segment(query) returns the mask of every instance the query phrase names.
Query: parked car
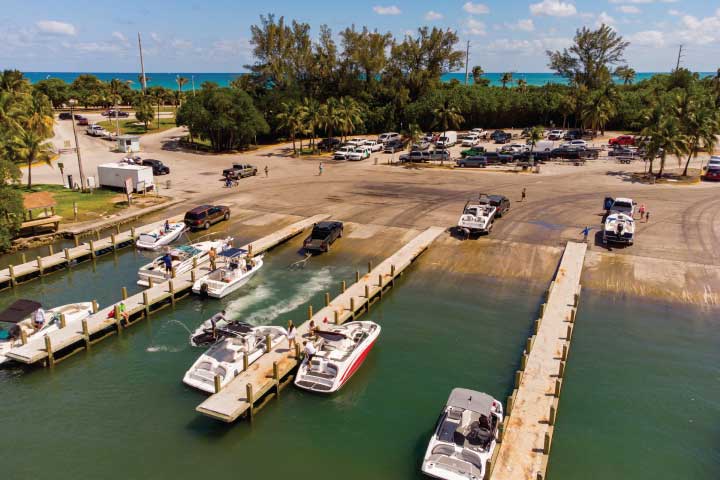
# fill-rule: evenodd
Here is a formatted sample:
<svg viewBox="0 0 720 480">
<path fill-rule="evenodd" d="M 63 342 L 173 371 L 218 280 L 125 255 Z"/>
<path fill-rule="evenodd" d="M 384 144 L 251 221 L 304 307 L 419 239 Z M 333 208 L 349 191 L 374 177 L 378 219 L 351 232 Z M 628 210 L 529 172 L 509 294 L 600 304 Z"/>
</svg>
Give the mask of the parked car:
<svg viewBox="0 0 720 480">
<path fill-rule="evenodd" d="M 141 159 L 141 165 L 151 167 L 153 171 L 153 175 L 165 175 L 170 174 L 170 170 L 162 161 L 154 159 Z"/>
<path fill-rule="evenodd" d="M 626 146 L 615 145 L 610 149 L 608 151 L 608 156 L 634 156 L 638 155 L 638 149 L 634 147 Z"/>
<path fill-rule="evenodd" d="M 505 133 L 504 135 L 500 135 L 496 136 L 495 141 L 496 144 L 504 144 L 510 141 L 512 137 L 513 136 L 509 133 Z"/>
<path fill-rule="evenodd" d="M 478 134 L 470 132 L 462 141 L 462 146 L 467 147 L 472 147 L 478 144 L 480 140 L 480 136 Z"/>
<path fill-rule="evenodd" d="M 309 251 L 324 252 L 328 252 L 332 243 L 339 238 L 341 238 L 343 233 L 343 223 L 336 221 L 323 221 L 315 224 L 309 236 L 304 240 L 303 245 L 304 249 Z"/>
<path fill-rule="evenodd" d="M 359 146 L 361 147 L 356 147 L 353 151 L 346 155 L 346 159 L 352 161 L 360 161 L 369 158 L 371 154 L 371 150 L 365 146 Z"/>
<path fill-rule="evenodd" d="M 91 125 L 89 125 L 86 130 L 86 133 L 91 136 L 100 137 L 104 137 L 109 135 L 109 132 L 105 129 L 99 125 L 95 124 Z"/>
<path fill-rule="evenodd" d="M 424 140 L 419 140 L 419 141 L 415 143 L 411 146 L 411 150 L 417 150 L 424 151 L 429 149 L 431 145 L 431 143 Z"/>
<path fill-rule="evenodd" d="M 706 166 L 707 169 L 716 168 L 720 168 L 720 156 L 714 156 L 713 154 L 709 160 L 707 165 Z"/>
<path fill-rule="evenodd" d="M 75 115 L 75 120 L 78 126 L 88 126 L 89 124 L 89 122 L 87 118 L 81 115 Z"/>
<path fill-rule="evenodd" d="M 533 150 L 532 152 L 528 151 L 520 152 L 519 154 L 513 155 L 514 159 L 518 162 L 530 163 L 530 158 L 532 157 L 534 163 L 542 163 L 549 160 L 551 151 L 541 150 Z"/>
<path fill-rule="evenodd" d="M 231 168 L 223 170 L 223 176 L 227 179 L 233 180 L 257 175 L 257 169 L 255 166 L 248 164 L 233 164 Z"/>
<path fill-rule="evenodd" d="M 572 129 L 568 131 L 563 135 L 563 139 L 567 141 L 577 140 L 582 139 L 583 135 L 583 131 L 579 129 Z"/>
<path fill-rule="evenodd" d="M 554 149 L 550 152 L 550 158 L 557 158 L 574 160 L 583 159 L 583 160 L 590 159 L 598 158 L 598 151 L 596 150 L 587 149 L 575 147 L 562 147 Z"/>
<path fill-rule="evenodd" d="M 555 129 L 557 130 L 551 130 L 548 134 L 548 140 L 560 140 L 563 138 L 564 134 L 563 130 L 559 130 Z"/>
<path fill-rule="evenodd" d="M 230 218 L 230 208 L 226 206 L 203 205 L 194 208 L 186 213 L 184 219 L 185 224 L 192 229 L 209 229 L 211 225 Z"/>
<path fill-rule="evenodd" d="M 72 118 L 71 113 L 69 112 L 61 112 L 59 115 L 59 120 L 71 120 Z M 74 114 L 76 122 L 78 120 L 86 118 L 81 115 L 77 114 Z"/>
<path fill-rule="evenodd" d="M 490 135 L 490 139 L 496 142 L 497 144 L 499 139 L 503 139 L 506 140 L 500 143 L 505 143 L 511 139 L 512 138 L 511 134 L 502 130 L 496 130 Z"/>
<path fill-rule="evenodd" d="M 502 152 L 515 153 L 520 153 L 525 151 L 529 151 L 530 147 L 529 145 L 516 143 L 517 144 L 504 145 L 501 149 Z"/>
<path fill-rule="evenodd" d="M 450 153 L 446 150 L 424 151 L 416 150 L 400 156 L 400 162 L 424 162 L 434 160 L 450 161 Z"/>
<path fill-rule="evenodd" d="M 506 197 L 502 195 L 479 193 L 479 203 L 483 204 L 487 204 L 496 207 L 496 212 L 495 217 L 499 218 L 506 214 L 510 208 L 510 200 Z"/>
<path fill-rule="evenodd" d="M 110 109 L 101 113 L 101 115 L 111 118 L 125 118 L 129 117 L 129 113 L 125 111 L 117 110 Z"/>
<path fill-rule="evenodd" d="M 482 136 L 485 134 L 485 130 L 482 128 L 474 128 L 469 131 L 472 133 L 474 133 L 478 135 L 478 136 Z"/>
<path fill-rule="evenodd" d="M 342 142 L 337 138 L 332 137 L 330 138 L 326 138 L 318 142 L 317 146 L 320 150 L 327 151 L 332 150 L 340 146 Z"/>
<path fill-rule="evenodd" d="M 401 135 L 399 133 L 393 132 L 389 132 L 387 133 L 383 133 L 379 135 L 378 140 L 379 143 L 385 144 L 389 142 L 402 140 L 401 139 Z"/>
<path fill-rule="evenodd" d="M 364 144 L 361 146 L 367 148 L 372 152 L 377 152 L 383 150 L 383 143 L 377 141 L 371 140 L 365 140 Z"/>
<path fill-rule="evenodd" d="M 345 143 L 345 145 L 350 146 L 356 147 L 364 145 L 366 141 L 366 139 L 362 138 L 353 138 Z"/>
<path fill-rule="evenodd" d="M 575 147 L 588 148 L 588 143 L 584 140 L 581 139 L 577 140 L 571 140 L 561 144 L 560 147 Z"/>
<path fill-rule="evenodd" d="M 482 155 L 486 158 L 488 164 L 506 164 L 511 162 L 514 160 L 513 155 L 500 152 L 486 152 Z"/>
<path fill-rule="evenodd" d="M 404 150 L 407 144 L 401 139 L 391 140 L 384 144 L 384 153 L 393 153 Z"/>
<path fill-rule="evenodd" d="M 485 156 L 467 156 L 456 161 L 456 165 L 461 168 L 483 168 L 487 167 L 488 162 Z"/>
<path fill-rule="evenodd" d="M 703 176 L 702 177 L 703 180 L 710 181 L 720 181 L 720 167 L 708 167 Z"/>
<path fill-rule="evenodd" d="M 457 131 L 445 131 L 439 138 L 435 143 L 437 147 L 443 148 L 447 148 L 452 146 L 457 143 Z"/>
<path fill-rule="evenodd" d="M 485 152 L 485 148 L 477 145 L 465 150 L 464 150 L 460 152 L 462 158 L 473 156 L 483 155 Z"/>
<path fill-rule="evenodd" d="M 612 146 L 616 145 L 629 146 L 634 146 L 636 142 L 635 136 L 630 135 L 623 135 L 609 139 L 608 144 Z"/>
<path fill-rule="evenodd" d="M 337 160 L 345 160 L 348 158 L 349 154 L 353 152 L 355 148 L 354 146 L 350 145 L 346 145 L 341 147 L 333 153 L 333 158 Z"/>
</svg>

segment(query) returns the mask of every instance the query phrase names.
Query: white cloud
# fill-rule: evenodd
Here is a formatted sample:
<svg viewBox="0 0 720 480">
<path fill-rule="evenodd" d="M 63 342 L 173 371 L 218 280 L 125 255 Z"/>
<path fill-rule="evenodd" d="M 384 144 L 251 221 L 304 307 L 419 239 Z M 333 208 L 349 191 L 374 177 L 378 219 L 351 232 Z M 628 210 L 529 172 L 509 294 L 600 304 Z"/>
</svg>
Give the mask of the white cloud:
<svg viewBox="0 0 720 480">
<path fill-rule="evenodd" d="M 118 40 L 122 43 L 126 45 L 130 43 L 129 42 L 127 38 L 123 33 L 116 31 L 112 33 L 112 37 Z"/>
<path fill-rule="evenodd" d="M 72 36 L 76 35 L 77 31 L 74 25 L 68 23 L 50 20 L 44 20 L 42 21 L 38 21 L 36 25 L 40 31 L 47 34 L 60 35 L 65 35 Z"/>
<path fill-rule="evenodd" d="M 445 17 L 440 13 L 436 12 L 432 10 L 429 10 L 425 15 L 425 19 L 428 21 L 433 21 L 442 19 Z"/>
<path fill-rule="evenodd" d="M 682 41 L 699 45 L 704 45 L 716 43 L 720 43 L 720 8 L 718 8 L 713 16 L 700 18 L 690 15 L 682 15 L 681 22 L 684 28 L 678 31 L 678 35 Z"/>
<path fill-rule="evenodd" d="M 505 29 L 513 30 L 517 30 L 529 32 L 534 31 L 535 27 L 534 23 L 532 19 L 521 19 L 514 23 L 504 23 L 503 25 Z"/>
<path fill-rule="evenodd" d="M 622 5 L 618 7 L 617 6 L 617 10 L 623 13 L 630 14 L 638 14 L 642 11 L 637 7 L 632 5 Z"/>
<path fill-rule="evenodd" d="M 627 38 L 631 43 L 631 45 L 637 45 L 657 48 L 665 45 L 665 40 L 664 35 L 661 31 L 653 30 L 648 30 L 646 31 L 641 31 L 627 36 Z"/>
<path fill-rule="evenodd" d="M 374 12 L 379 15 L 397 15 L 401 14 L 401 10 L 395 4 L 390 6 L 374 6 L 373 9 Z"/>
<path fill-rule="evenodd" d="M 177 49 L 184 50 L 191 49 L 193 45 L 192 42 L 186 40 L 180 39 L 176 39 L 171 42 L 171 46 Z"/>
<path fill-rule="evenodd" d="M 603 11 L 602 13 L 598 15 L 597 22 L 596 21 L 597 26 L 601 26 L 603 24 L 608 25 L 612 25 L 615 23 L 615 19 Z"/>
<path fill-rule="evenodd" d="M 487 46 L 488 50 L 499 54 L 510 53 L 524 55 L 542 55 L 547 50 L 557 50 L 569 46 L 572 42 L 569 38 L 553 37 L 543 37 L 530 40 L 512 39 L 501 38 L 494 40 Z"/>
<path fill-rule="evenodd" d="M 154 41 L 159 43 L 160 41 L 161 43 L 161 39 L 160 35 L 155 32 L 151 32 L 150 34 L 150 38 Z"/>
<path fill-rule="evenodd" d="M 487 14 L 491 11 L 487 5 L 480 3 L 475 3 L 468 1 L 463 6 L 463 10 L 468 13 L 473 14 Z"/>
<path fill-rule="evenodd" d="M 67 48 L 72 48 L 80 52 L 85 53 L 115 53 L 119 52 L 123 49 L 116 44 L 105 42 L 80 42 L 82 43 L 70 44 L 63 44 Z"/>
<path fill-rule="evenodd" d="M 667 13 L 672 16 L 682 16 L 683 14 L 682 12 L 676 9 L 669 9 Z"/>
<path fill-rule="evenodd" d="M 529 5 L 530 12 L 534 15 L 538 16 L 542 15 L 558 17 L 565 17 L 572 16 L 577 14 L 577 10 L 574 4 L 557 0 L 543 0 L 542 2 Z"/>
<path fill-rule="evenodd" d="M 487 32 L 485 23 L 477 20 L 473 18 L 469 18 L 465 23 L 466 28 L 465 33 L 471 35 L 484 36 Z"/>
</svg>

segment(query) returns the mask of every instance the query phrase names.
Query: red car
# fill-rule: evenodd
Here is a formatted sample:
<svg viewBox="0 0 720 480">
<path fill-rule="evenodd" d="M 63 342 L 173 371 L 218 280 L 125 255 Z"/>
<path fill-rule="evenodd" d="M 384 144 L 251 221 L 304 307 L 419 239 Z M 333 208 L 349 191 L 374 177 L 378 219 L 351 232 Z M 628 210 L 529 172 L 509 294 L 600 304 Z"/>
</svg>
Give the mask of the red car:
<svg viewBox="0 0 720 480">
<path fill-rule="evenodd" d="M 612 146 L 616 145 L 623 146 L 635 146 L 635 137 L 630 135 L 622 135 L 617 137 L 610 139 L 608 143 Z"/>
<path fill-rule="evenodd" d="M 87 118 L 83 116 L 79 115 L 75 115 L 75 119 L 78 126 L 87 126 L 89 123 Z"/>
<path fill-rule="evenodd" d="M 704 180 L 713 181 L 720 181 L 720 169 L 716 168 L 711 168 L 706 171 L 704 176 L 703 177 Z"/>
</svg>

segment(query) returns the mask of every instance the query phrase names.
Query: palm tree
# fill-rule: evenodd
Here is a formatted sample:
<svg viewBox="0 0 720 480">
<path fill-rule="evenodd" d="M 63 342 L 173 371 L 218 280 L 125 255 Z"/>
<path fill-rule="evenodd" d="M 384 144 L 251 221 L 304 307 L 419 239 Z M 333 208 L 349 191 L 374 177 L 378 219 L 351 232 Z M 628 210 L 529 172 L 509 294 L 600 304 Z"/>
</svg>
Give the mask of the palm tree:
<svg viewBox="0 0 720 480">
<path fill-rule="evenodd" d="M 693 157 L 697 157 L 702 146 L 708 151 L 712 152 L 718 141 L 717 135 L 720 134 L 720 116 L 713 110 L 703 105 L 690 112 L 682 124 L 686 134 L 686 141 L 685 150 L 688 156 L 683 171 L 683 176 L 687 176 L 690 162 Z"/>
<path fill-rule="evenodd" d="M 280 112 L 275 116 L 278 121 L 278 128 L 281 129 L 287 130 L 292 139 L 293 147 L 293 154 L 297 155 L 296 140 L 296 135 L 302 131 L 303 115 L 301 107 L 295 102 L 282 102 L 280 108 Z"/>
<path fill-rule="evenodd" d="M 34 163 L 41 161 L 52 166 L 52 159 L 56 156 L 51 143 L 52 142 L 48 142 L 46 137 L 31 128 L 22 128 L 11 141 L 10 145 L 15 151 L 15 157 L 18 161 L 22 161 L 26 162 L 28 169 L 28 180 L 27 187 L 29 191 L 32 187 L 32 167 Z"/>
<path fill-rule="evenodd" d="M 687 140 L 680 128 L 680 123 L 677 117 L 668 112 L 671 110 L 667 108 L 667 102 L 661 101 L 652 111 L 646 114 L 645 121 L 646 126 L 641 132 L 641 141 L 645 147 L 647 157 L 650 162 L 648 173 L 652 174 L 653 160 L 659 156 L 660 158 L 660 167 L 656 176 L 658 178 L 662 177 L 665 165 L 666 159 L 668 155 L 679 155 L 685 152 L 687 147 Z"/>
<path fill-rule="evenodd" d="M 574 112 L 576 109 L 575 97 L 571 95 L 565 94 L 561 94 L 559 102 L 559 108 L 562 112 L 563 120 L 562 128 L 565 129 L 567 126 L 567 120 L 569 113 Z"/>
<path fill-rule="evenodd" d="M 118 79 L 112 79 L 109 83 L 108 87 L 110 96 L 114 106 L 116 126 L 116 135 L 120 135 L 119 121 L 118 108 L 118 103 L 122 100 L 121 93 L 123 86 L 123 82 Z"/>
<path fill-rule="evenodd" d="M 320 122 L 321 114 L 321 107 L 318 101 L 307 96 L 303 101 L 302 107 L 305 121 L 307 125 L 307 131 L 310 136 L 311 148 L 314 149 L 316 128 L 317 128 Z"/>
<path fill-rule="evenodd" d="M 4 70 L 0 76 L 0 91 L 11 93 L 18 93 L 23 91 L 29 85 L 21 72 L 17 70 Z"/>
<path fill-rule="evenodd" d="M 623 80 L 623 84 L 626 85 L 631 84 L 635 78 L 637 72 L 633 68 L 626 66 L 620 66 L 615 69 L 614 75 L 619 78 Z"/>
<path fill-rule="evenodd" d="M 473 83 L 477 85 L 481 84 L 483 80 L 482 76 L 483 76 L 485 72 L 484 71 L 482 67 L 478 65 L 477 65 L 472 68 L 472 73 Z"/>
<path fill-rule="evenodd" d="M 537 126 L 531 129 L 528 136 L 528 142 L 531 146 L 530 151 L 531 154 L 534 150 L 534 148 L 538 142 L 544 138 L 544 131 L 543 127 Z"/>
<path fill-rule="evenodd" d="M 179 76 L 176 76 L 176 83 L 178 87 L 178 93 L 177 97 L 176 112 L 177 110 L 177 106 L 180 104 L 182 95 L 182 90 L 183 86 L 187 84 L 189 80 L 187 78 Z"/>
<path fill-rule="evenodd" d="M 504 73 L 503 73 L 501 78 L 502 88 L 506 88 L 507 84 L 512 82 L 513 74 L 510 72 L 506 72 Z"/>
<path fill-rule="evenodd" d="M 449 105 L 449 101 L 445 99 L 445 102 L 439 107 L 433 110 L 434 125 L 443 131 L 443 136 L 445 136 L 447 130 L 457 128 L 464 120 L 457 107 Z M 442 160 L 441 164 L 445 162 Z"/>
<path fill-rule="evenodd" d="M 518 89 L 519 89 L 521 93 L 525 94 L 527 90 L 527 82 L 526 80 L 521 78 L 522 79 L 518 79 L 516 83 L 517 83 Z"/>
<path fill-rule="evenodd" d="M 361 113 L 361 109 L 358 103 L 354 98 L 348 96 L 344 96 L 339 99 L 337 107 L 341 119 L 341 130 L 346 140 L 348 135 L 364 124 Z"/>
<path fill-rule="evenodd" d="M 327 101 L 327 102 L 321 105 L 320 110 L 320 115 L 318 123 L 318 127 L 325 129 L 329 139 L 332 138 L 334 133 L 340 130 L 343 120 L 340 114 L 338 103 L 339 103 L 337 99 L 331 96 Z"/>
<path fill-rule="evenodd" d="M 584 122 L 588 122 L 595 135 L 599 129 L 602 136 L 606 125 L 610 119 L 616 112 L 616 92 L 612 85 L 608 84 L 604 88 L 597 91 L 592 95 L 588 103 L 585 104 L 582 113 Z"/>
</svg>

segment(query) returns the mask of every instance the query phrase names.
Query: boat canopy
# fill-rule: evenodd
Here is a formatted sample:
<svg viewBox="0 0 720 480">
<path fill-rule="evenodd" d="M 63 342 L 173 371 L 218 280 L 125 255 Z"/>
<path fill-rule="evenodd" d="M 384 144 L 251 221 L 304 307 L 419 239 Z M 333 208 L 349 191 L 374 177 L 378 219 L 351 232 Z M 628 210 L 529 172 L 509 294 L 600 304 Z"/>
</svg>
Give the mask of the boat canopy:
<svg viewBox="0 0 720 480">
<path fill-rule="evenodd" d="M 447 406 L 456 407 L 487 415 L 490 413 L 494 400 L 492 397 L 484 393 L 462 388 L 456 388 L 452 390 L 447 403 Z"/>
<path fill-rule="evenodd" d="M 201 251 L 191 245 L 183 245 L 175 248 L 175 250 L 185 253 L 191 256 L 194 256 L 200 253 L 201 253 Z"/>
<path fill-rule="evenodd" d="M 240 248 L 228 248 L 220 252 L 220 255 L 226 257 L 230 258 L 235 257 L 246 255 L 248 252 L 247 250 Z"/>
<path fill-rule="evenodd" d="M 42 307 L 40 303 L 33 300 L 21 299 L 14 302 L 8 307 L 0 313 L 0 323 L 9 323 L 14 324 L 18 323 L 26 318 L 35 311 Z"/>
</svg>

